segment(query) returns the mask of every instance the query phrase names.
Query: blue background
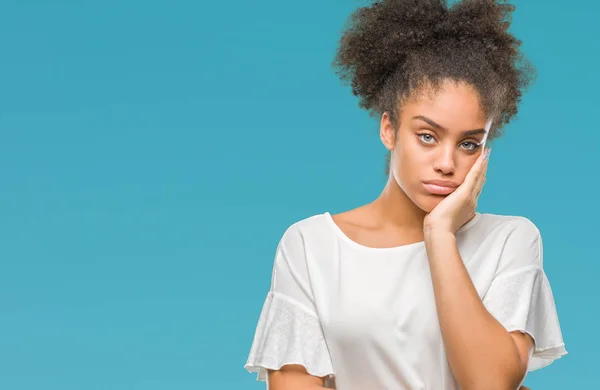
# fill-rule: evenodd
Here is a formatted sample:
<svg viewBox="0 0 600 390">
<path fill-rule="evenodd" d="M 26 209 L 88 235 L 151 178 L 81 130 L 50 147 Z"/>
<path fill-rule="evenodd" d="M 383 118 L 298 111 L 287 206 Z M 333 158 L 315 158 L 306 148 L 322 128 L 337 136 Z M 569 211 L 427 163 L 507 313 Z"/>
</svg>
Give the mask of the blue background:
<svg viewBox="0 0 600 390">
<path fill-rule="evenodd" d="M 359 3 L 350 0 L 260 1 L 126 0 L 4 1 L 0 2 L 0 160 L 2 179 L 0 198 L 0 388 L 13 390 L 230 389 L 264 389 L 264 385 L 243 369 L 263 300 L 268 290 L 275 246 L 286 227 L 295 221 L 323 211 L 338 212 L 372 200 L 384 186 L 384 150 L 377 137 L 378 123 L 359 109 L 348 88 L 341 85 L 330 67 L 343 21 Z M 538 67 L 539 78 L 524 100 L 519 117 L 494 146 L 480 211 L 527 216 L 539 226 L 545 242 L 545 268 L 553 287 L 569 355 L 526 379 L 532 389 L 600 388 L 597 364 L 598 295 L 598 176 L 600 132 L 598 126 L 600 3 L 594 1 L 520 0 L 512 29 L 524 42 L 524 50 Z"/>
</svg>

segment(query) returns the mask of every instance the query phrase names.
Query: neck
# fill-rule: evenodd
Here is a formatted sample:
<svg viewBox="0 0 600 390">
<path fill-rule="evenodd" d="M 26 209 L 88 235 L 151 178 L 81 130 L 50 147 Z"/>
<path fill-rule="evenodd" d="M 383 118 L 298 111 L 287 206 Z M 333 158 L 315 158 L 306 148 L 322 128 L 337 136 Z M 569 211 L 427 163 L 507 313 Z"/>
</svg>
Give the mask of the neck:
<svg viewBox="0 0 600 390">
<path fill-rule="evenodd" d="M 406 194 L 400 187 L 392 176 L 390 176 L 387 183 L 379 197 L 371 203 L 372 211 L 376 214 L 376 218 L 385 224 L 393 225 L 403 229 L 414 230 L 412 229 L 422 230 L 426 212 L 419 208 Z"/>
</svg>

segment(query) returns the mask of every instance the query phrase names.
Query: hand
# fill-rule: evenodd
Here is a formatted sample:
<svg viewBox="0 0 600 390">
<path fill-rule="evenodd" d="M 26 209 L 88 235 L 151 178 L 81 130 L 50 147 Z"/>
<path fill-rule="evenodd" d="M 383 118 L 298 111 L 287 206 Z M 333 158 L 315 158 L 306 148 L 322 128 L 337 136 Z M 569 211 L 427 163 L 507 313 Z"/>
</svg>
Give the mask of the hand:
<svg viewBox="0 0 600 390">
<path fill-rule="evenodd" d="M 455 234 L 457 230 L 474 216 L 478 199 L 484 184 L 487 170 L 488 158 L 491 149 L 486 149 L 478 158 L 465 178 L 464 182 L 453 192 L 444 199 L 425 217 L 424 224 L 424 231 L 426 235 L 433 230 L 447 232 Z"/>
</svg>

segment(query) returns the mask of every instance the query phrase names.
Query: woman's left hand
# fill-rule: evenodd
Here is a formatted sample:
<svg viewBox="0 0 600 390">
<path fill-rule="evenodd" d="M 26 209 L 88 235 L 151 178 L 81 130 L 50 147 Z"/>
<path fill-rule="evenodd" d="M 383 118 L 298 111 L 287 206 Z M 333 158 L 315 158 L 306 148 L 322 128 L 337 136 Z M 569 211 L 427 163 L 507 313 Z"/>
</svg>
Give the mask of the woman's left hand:
<svg viewBox="0 0 600 390">
<path fill-rule="evenodd" d="M 472 218 L 475 214 L 478 198 L 481 192 L 485 180 L 488 162 L 488 158 L 491 149 L 486 149 L 478 158 L 465 178 L 464 182 L 453 192 L 440 202 L 426 217 L 424 221 L 424 231 L 426 235 L 431 232 L 436 231 L 447 232 L 455 234 L 458 229 Z"/>
</svg>

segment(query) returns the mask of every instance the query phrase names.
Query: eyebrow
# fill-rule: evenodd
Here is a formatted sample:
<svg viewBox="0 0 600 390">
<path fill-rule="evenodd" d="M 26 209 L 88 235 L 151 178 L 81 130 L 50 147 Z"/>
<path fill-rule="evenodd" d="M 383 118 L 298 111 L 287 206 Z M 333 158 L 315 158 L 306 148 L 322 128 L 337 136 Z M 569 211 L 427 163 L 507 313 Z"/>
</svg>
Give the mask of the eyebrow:
<svg viewBox="0 0 600 390">
<path fill-rule="evenodd" d="M 420 120 L 425 122 L 434 128 L 441 131 L 446 132 L 448 131 L 448 129 L 437 123 L 432 120 L 431 119 L 421 115 L 417 115 L 412 118 L 414 120 Z M 461 134 L 463 137 L 477 135 L 486 133 L 486 130 L 483 128 L 479 128 L 481 129 L 476 129 L 464 131 Z"/>
</svg>

